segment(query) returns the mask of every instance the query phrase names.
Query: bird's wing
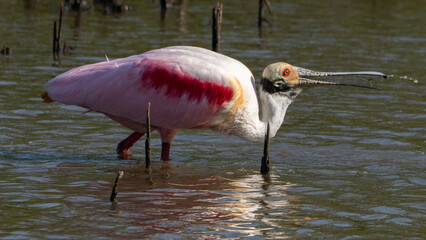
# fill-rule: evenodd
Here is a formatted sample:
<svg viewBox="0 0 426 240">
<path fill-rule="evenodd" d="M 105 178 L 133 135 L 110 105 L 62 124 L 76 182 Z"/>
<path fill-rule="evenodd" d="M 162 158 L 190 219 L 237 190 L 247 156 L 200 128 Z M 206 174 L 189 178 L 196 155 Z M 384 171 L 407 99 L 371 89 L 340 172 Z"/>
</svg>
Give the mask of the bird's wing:
<svg viewBox="0 0 426 240">
<path fill-rule="evenodd" d="M 240 76 L 235 76 L 229 69 L 221 66 L 228 64 L 237 65 L 245 71 L 246 67 L 239 62 L 227 57 L 217 59 L 216 53 L 212 54 L 207 50 L 195 48 L 180 48 L 176 47 L 150 51 L 140 55 L 78 67 L 60 75 L 48 82 L 45 87 L 50 97 L 54 100 L 62 103 L 82 106 L 109 115 L 125 118 L 136 122 L 145 123 L 147 103 L 151 102 L 151 124 L 165 128 L 190 128 L 208 125 L 213 125 L 223 120 L 228 114 L 243 97 Z M 251 74 L 248 70 L 244 74 Z M 237 75 L 242 75 L 237 71 Z"/>
</svg>

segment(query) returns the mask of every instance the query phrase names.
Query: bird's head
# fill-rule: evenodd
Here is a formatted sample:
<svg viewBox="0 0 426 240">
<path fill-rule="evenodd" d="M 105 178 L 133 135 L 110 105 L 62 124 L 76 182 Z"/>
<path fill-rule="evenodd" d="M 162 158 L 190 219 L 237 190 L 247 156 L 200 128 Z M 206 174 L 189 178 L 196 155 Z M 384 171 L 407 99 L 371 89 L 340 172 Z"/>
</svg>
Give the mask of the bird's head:
<svg viewBox="0 0 426 240">
<path fill-rule="evenodd" d="M 373 89 L 378 89 L 373 87 L 361 85 L 324 81 L 311 79 L 308 77 L 322 77 L 345 76 L 373 76 L 386 78 L 385 74 L 378 72 L 319 72 L 290 65 L 291 64 L 281 62 L 271 64 L 264 69 L 261 81 L 261 90 L 270 94 L 279 94 L 284 95 L 292 99 L 296 97 L 303 89 L 315 86 L 335 85 L 359 87 Z"/>
<path fill-rule="evenodd" d="M 354 84 L 333 82 L 310 79 L 312 77 L 322 77 L 345 76 L 373 76 L 386 78 L 385 74 L 378 72 L 319 72 L 290 65 L 290 64 L 280 62 L 269 65 L 265 68 L 262 75 L 259 92 L 260 113 L 261 121 L 271 123 L 271 136 L 273 137 L 283 122 L 286 111 L 294 98 L 304 89 L 315 86 L 338 85 L 377 89 L 373 87 Z"/>
</svg>

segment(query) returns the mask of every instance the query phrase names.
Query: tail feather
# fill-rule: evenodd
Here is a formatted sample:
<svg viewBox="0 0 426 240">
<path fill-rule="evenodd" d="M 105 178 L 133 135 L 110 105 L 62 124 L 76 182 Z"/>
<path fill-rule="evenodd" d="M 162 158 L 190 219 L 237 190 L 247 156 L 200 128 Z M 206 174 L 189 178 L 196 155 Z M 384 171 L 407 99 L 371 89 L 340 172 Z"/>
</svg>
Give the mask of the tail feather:
<svg viewBox="0 0 426 240">
<path fill-rule="evenodd" d="M 42 98 L 44 103 L 49 103 L 54 102 L 54 100 L 50 98 L 47 92 L 43 92 L 45 93 L 41 94 L 41 98 Z"/>
</svg>

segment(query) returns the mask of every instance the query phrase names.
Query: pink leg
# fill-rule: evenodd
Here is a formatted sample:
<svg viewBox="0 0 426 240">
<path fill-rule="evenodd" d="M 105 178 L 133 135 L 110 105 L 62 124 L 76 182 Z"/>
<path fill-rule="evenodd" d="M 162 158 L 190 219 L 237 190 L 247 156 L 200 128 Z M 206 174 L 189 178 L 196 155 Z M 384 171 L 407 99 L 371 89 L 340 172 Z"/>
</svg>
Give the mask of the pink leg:
<svg viewBox="0 0 426 240">
<path fill-rule="evenodd" d="M 145 134 L 143 133 L 137 132 L 133 132 L 133 133 L 123 140 L 117 145 L 117 154 L 121 155 L 125 155 L 129 154 L 131 147 Z"/>
<path fill-rule="evenodd" d="M 169 156 L 171 143 L 167 142 L 162 142 L 161 159 L 162 160 L 166 160 L 166 161 L 170 160 L 170 157 Z"/>
<path fill-rule="evenodd" d="M 160 128 L 159 131 L 162 143 L 161 160 L 166 160 L 166 161 L 170 160 L 170 157 L 169 156 L 170 152 L 171 142 L 179 130 L 180 129 L 166 129 Z"/>
</svg>

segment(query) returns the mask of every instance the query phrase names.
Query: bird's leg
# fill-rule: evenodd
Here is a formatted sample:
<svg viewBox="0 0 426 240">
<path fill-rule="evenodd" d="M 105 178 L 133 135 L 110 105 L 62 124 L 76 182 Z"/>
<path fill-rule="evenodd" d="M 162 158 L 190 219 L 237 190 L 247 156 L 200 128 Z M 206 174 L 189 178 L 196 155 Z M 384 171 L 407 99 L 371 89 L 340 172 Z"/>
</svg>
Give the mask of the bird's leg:
<svg viewBox="0 0 426 240">
<path fill-rule="evenodd" d="M 171 143 L 167 142 L 162 142 L 161 159 L 162 160 L 166 160 L 166 161 L 170 160 L 169 156 Z"/>
<path fill-rule="evenodd" d="M 179 130 L 180 129 L 170 129 L 158 128 L 159 131 L 162 143 L 161 160 L 166 160 L 166 161 L 170 160 L 169 156 L 171 143 L 173 139 Z"/>
<path fill-rule="evenodd" d="M 145 134 L 143 133 L 137 132 L 135 131 L 126 138 L 120 142 L 117 146 L 117 154 L 122 155 L 124 155 L 129 154 L 131 147 Z"/>
</svg>

